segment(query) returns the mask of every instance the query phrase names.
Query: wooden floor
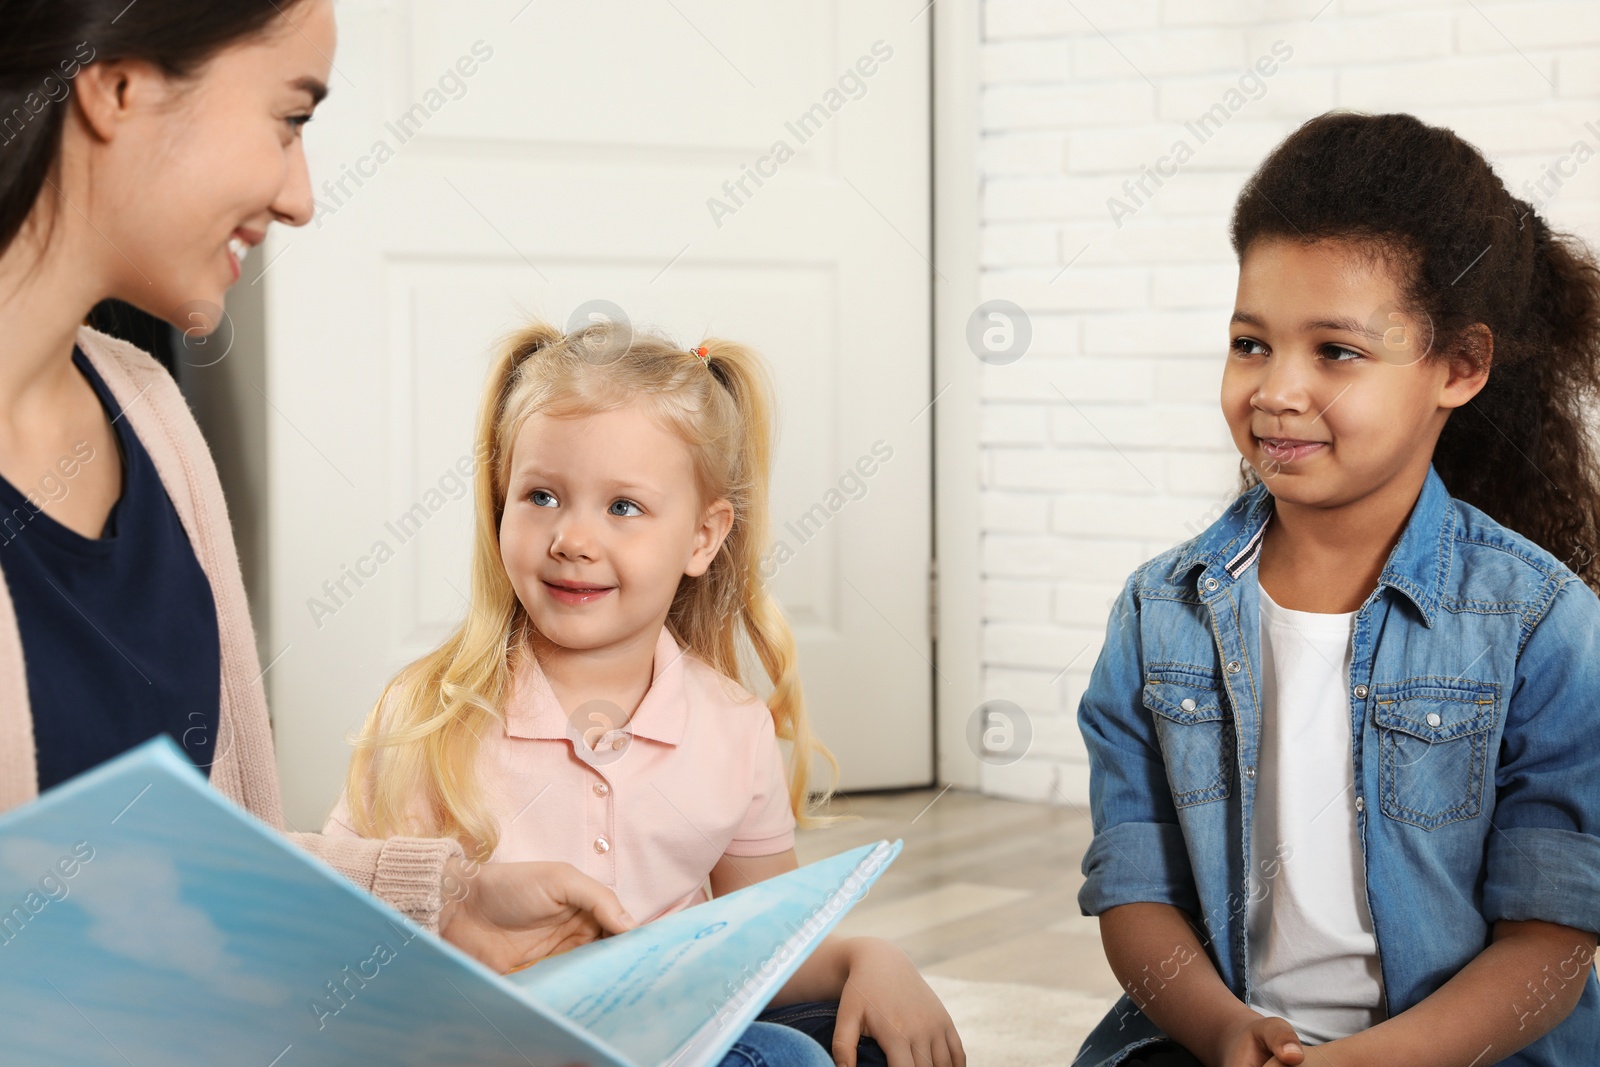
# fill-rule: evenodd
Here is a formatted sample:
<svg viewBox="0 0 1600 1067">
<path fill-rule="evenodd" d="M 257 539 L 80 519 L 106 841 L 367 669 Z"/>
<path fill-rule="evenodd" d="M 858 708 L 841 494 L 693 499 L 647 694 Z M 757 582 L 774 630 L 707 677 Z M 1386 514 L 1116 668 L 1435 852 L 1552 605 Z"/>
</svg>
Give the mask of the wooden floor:
<svg viewBox="0 0 1600 1067">
<path fill-rule="evenodd" d="M 1114 1001 L 1119 991 L 1100 946 L 1097 921 L 1080 915 L 1076 896 L 1083 879 L 1078 866 L 1092 835 L 1087 815 L 1072 808 L 1013 802 L 950 789 L 837 798 L 827 812 L 854 816 L 834 826 L 801 832 L 797 848 L 802 864 L 878 839 L 903 839 L 905 849 L 860 905 L 845 917 L 838 931 L 845 935 L 871 934 L 891 940 L 907 952 L 926 975 L 986 983 L 1002 983 L 1085 994 L 1097 1003 Z"/>
</svg>

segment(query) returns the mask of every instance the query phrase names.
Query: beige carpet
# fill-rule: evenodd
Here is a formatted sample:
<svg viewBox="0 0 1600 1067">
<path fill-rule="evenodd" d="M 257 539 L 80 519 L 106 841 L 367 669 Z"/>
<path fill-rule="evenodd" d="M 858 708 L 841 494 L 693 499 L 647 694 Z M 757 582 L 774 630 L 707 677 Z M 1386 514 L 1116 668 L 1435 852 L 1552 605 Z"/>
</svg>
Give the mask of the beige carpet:
<svg viewBox="0 0 1600 1067">
<path fill-rule="evenodd" d="M 949 1010 L 961 1036 L 970 1067 L 1036 1067 L 1070 1064 L 1085 1036 L 1110 1007 L 1114 1000 L 1071 991 L 1017 984 L 974 981 L 929 974 L 927 980 Z"/>
</svg>

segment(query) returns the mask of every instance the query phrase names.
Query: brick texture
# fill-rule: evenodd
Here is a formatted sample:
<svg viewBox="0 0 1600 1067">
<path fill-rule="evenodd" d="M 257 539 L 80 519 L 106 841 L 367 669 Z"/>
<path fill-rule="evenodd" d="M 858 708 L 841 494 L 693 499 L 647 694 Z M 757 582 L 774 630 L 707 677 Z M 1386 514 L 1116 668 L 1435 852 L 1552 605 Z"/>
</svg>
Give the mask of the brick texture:
<svg viewBox="0 0 1600 1067">
<path fill-rule="evenodd" d="M 1204 529 L 1231 497 L 1239 464 L 1216 403 L 1237 270 L 1225 235 L 1232 202 L 1253 166 L 1301 121 L 1332 107 L 1405 112 L 1454 128 L 1486 153 L 1515 193 L 1542 206 L 1552 224 L 1600 242 L 1600 5 L 1591 0 L 1510 2 L 1350 0 L 986 0 L 983 14 L 980 244 L 983 300 L 1011 300 L 1029 313 L 1034 341 L 1020 361 L 982 368 L 984 697 L 1018 704 L 1028 717 L 1032 740 L 1020 761 L 984 765 L 984 789 L 998 795 L 1082 806 L 1087 801 L 1087 768 L 1074 717 L 1113 601 L 1131 567 Z M 1589 146 L 1582 166 L 1573 161 L 1578 141 Z"/>
</svg>

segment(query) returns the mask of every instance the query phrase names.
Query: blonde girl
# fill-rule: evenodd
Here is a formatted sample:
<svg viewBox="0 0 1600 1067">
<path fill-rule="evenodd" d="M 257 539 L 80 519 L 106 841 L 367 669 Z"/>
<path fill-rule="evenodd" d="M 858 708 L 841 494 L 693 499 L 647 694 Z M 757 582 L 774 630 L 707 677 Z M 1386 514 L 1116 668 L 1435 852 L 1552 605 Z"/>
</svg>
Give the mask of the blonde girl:
<svg viewBox="0 0 1600 1067">
<path fill-rule="evenodd" d="M 345 792 L 327 830 L 372 837 L 425 833 L 453 838 L 482 861 L 565 861 L 612 887 L 631 916 L 649 920 L 795 867 L 794 829 L 806 821 L 812 763 L 834 759 L 811 733 L 801 693 L 794 638 L 760 576 L 768 535 L 768 484 L 772 444 L 770 389 L 760 356 L 733 341 L 709 340 L 693 350 L 602 321 L 569 334 L 536 322 L 510 338 L 495 364 L 478 419 L 471 605 L 459 629 L 435 651 L 408 666 L 388 685 L 358 741 Z M 816 1036 L 844 1064 L 865 1063 L 960 1065 L 965 1061 L 950 1018 L 903 952 L 878 939 L 828 938 L 776 997 L 786 1019 Z M 733 1062 L 790 1062 L 761 1041 L 794 1039 L 795 1031 L 756 1024 L 735 1049 Z M 747 644 L 773 689 L 765 704 L 747 691 L 740 643 Z"/>
</svg>

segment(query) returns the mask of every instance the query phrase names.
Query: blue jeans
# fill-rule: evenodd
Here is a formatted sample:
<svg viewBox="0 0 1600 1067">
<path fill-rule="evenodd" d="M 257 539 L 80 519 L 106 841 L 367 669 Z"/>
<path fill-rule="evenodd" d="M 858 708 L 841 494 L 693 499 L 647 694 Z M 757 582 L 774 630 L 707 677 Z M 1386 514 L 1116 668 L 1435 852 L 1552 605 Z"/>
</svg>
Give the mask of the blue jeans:
<svg viewBox="0 0 1600 1067">
<path fill-rule="evenodd" d="M 808 1035 L 825 1050 L 831 1051 L 838 1007 L 838 1002 L 803 1002 L 764 1010 L 758 1017 L 758 1023 L 775 1023 L 798 1030 Z M 856 1067 L 887 1067 L 887 1057 L 875 1039 L 865 1036 L 858 1039 Z"/>
<path fill-rule="evenodd" d="M 775 1023 L 756 1021 L 733 1044 L 721 1062 L 719 1067 L 833 1067 L 833 1060 L 828 1050 L 811 1038 L 795 1029 Z"/>
</svg>

